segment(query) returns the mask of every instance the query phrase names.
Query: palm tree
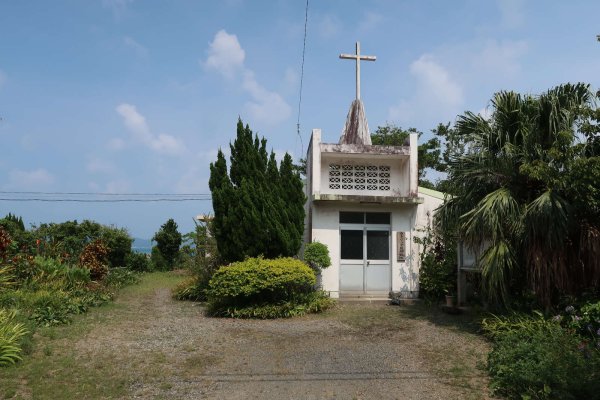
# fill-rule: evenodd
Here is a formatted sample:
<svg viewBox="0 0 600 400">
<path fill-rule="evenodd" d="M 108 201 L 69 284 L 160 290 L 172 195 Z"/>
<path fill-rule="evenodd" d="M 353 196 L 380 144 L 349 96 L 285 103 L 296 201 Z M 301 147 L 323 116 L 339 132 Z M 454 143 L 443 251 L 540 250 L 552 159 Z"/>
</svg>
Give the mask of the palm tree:
<svg viewBox="0 0 600 400">
<path fill-rule="evenodd" d="M 458 117 L 454 132 L 465 151 L 451 158 L 448 168 L 448 177 L 454 196 L 444 204 L 437 216 L 438 223 L 447 230 L 454 229 L 458 236 L 469 248 L 482 250 L 478 261 L 482 275 L 482 289 L 489 299 L 507 303 L 510 292 L 521 289 L 531 289 L 542 304 L 549 306 L 557 295 L 576 293 L 583 288 L 597 286 L 600 280 L 600 201 L 591 196 L 600 193 L 600 155 L 581 142 L 583 136 L 578 130 L 591 110 L 596 99 L 587 84 L 565 84 L 552 89 L 539 96 L 523 95 L 513 92 L 498 92 L 491 101 L 492 114 L 489 119 L 470 112 Z M 597 134 L 587 138 L 592 142 L 597 139 Z"/>
</svg>

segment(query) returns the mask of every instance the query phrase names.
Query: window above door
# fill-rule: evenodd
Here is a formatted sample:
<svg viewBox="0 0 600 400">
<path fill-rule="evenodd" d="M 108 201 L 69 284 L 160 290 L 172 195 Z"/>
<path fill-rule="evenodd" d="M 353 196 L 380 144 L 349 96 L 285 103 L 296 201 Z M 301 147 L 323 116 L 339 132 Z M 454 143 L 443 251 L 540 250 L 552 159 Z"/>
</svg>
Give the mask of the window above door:
<svg viewBox="0 0 600 400">
<path fill-rule="evenodd" d="M 376 224 L 389 225 L 391 220 L 390 213 L 376 212 L 340 212 L 339 217 L 339 223 L 358 224 Z"/>
</svg>

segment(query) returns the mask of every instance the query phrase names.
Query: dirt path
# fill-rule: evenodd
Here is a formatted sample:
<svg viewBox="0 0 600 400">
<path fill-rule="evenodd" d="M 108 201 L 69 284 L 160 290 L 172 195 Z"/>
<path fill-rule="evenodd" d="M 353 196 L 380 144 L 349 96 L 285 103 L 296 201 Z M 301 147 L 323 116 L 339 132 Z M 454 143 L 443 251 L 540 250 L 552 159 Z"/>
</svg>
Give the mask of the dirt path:
<svg viewBox="0 0 600 400">
<path fill-rule="evenodd" d="M 176 280 L 173 276 L 153 274 L 144 278 L 142 285 L 125 290 L 118 298 L 114 306 L 96 310 L 70 326 L 47 332 L 37 340 L 36 351 L 18 367 L 8 371 L 15 398 L 249 399 L 441 399 L 486 398 L 484 373 L 475 365 L 484 359 L 486 344 L 481 338 L 466 331 L 464 323 L 442 315 L 428 315 L 420 307 L 404 308 L 380 305 L 343 305 L 325 314 L 287 320 L 255 321 L 205 318 L 202 307 L 192 303 L 172 301 L 169 290 Z"/>
</svg>

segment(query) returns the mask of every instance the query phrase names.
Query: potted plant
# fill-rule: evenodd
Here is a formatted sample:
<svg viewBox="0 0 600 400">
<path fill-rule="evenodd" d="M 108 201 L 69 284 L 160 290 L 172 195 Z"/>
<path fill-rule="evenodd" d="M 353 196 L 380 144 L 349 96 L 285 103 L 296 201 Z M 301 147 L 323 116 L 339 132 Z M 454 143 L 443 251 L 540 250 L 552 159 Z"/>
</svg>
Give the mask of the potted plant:
<svg viewBox="0 0 600 400">
<path fill-rule="evenodd" d="M 445 297 L 446 301 L 446 306 L 452 308 L 456 307 L 455 306 L 455 303 L 456 297 L 453 292 L 452 290 L 448 289 L 447 288 Z"/>
</svg>

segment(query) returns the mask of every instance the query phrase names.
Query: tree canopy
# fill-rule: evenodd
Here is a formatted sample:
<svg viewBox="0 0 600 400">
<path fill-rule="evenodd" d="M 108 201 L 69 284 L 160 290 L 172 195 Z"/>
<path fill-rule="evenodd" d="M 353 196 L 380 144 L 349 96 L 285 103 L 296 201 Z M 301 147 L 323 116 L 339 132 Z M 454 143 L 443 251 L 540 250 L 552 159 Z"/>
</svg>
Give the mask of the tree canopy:
<svg viewBox="0 0 600 400">
<path fill-rule="evenodd" d="M 304 226 L 304 206 L 305 198 L 302 184 L 297 168 L 293 165 L 291 156 L 286 153 L 279 167 L 273 151 L 269 155 L 266 150 L 266 139 L 254 136 L 250 128 L 238 119 L 236 140 L 230 145 L 231 154 L 229 172 L 223 151 L 219 150 L 216 163 L 211 163 L 209 186 L 212 194 L 214 215 L 213 227 L 219 253 L 225 262 L 241 261 L 246 257 L 255 257 L 261 255 L 269 258 L 296 255 L 301 245 Z"/>
<path fill-rule="evenodd" d="M 172 267 L 177 259 L 182 240 L 182 236 L 178 229 L 178 225 L 173 219 L 169 219 L 154 235 L 153 240 L 157 242 L 156 247 L 166 262 L 168 267 Z"/>
<path fill-rule="evenodd" d="M 429 169 L 440 171 L 442 167 L 440 163 L 441 147 L 440 139 L 433 137 L 427 141 L 418 145 L 418 173 L 419 185 L 425 187 L 434 189 L 437 186 L 431 181 L 426 178 L 426 170 Z M 418 134 L 419 138 L 424 134 L 412 127 L 406 130 L 392 124 L 388 124 L 384 126 L 379 126 L 371 136 L 372 145 L 378 145 L 401 146 L 406 145 L 410 134 L 414 133 Z"/>
<path fill-rule="evenodd" d="M 561 295 L 576 294 L 587 288 L 597 287 L 600 282 L 600 170 L 599 127 L 600 115 L 594 107 L 596 97 L 585 84 L 565 84 L 551 89 L 539 96 L 527 95 L 506 91 L 496 93 L 491 102 L 492 115 L 489 119 L 470 112 L 459 116 L 452 135 L 454 148 L 463 150 L 448 153 L 447 183 L 453 196 L 442 206 L 436 220 L 445 230 L 454 230 L 457 236 L 471 248 L 483 250 L 479 262 L 482 272 L 483 289 L 489 298 L 507 302 L 512 294 L 532 291 L 543 304 L 549 305 Z"/>
</svg>

